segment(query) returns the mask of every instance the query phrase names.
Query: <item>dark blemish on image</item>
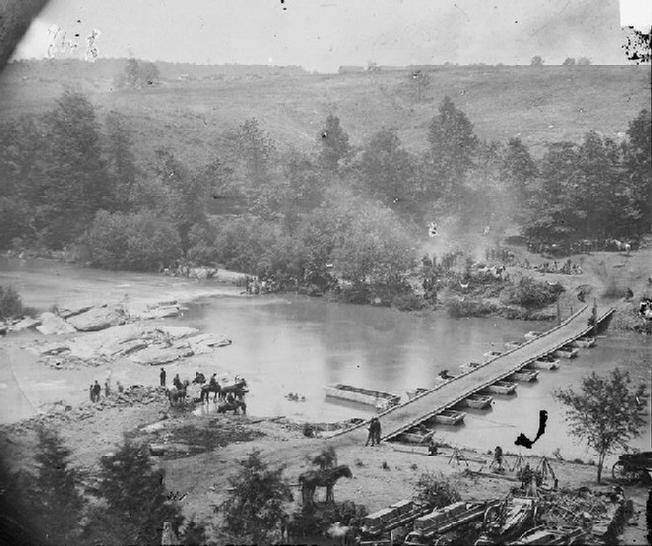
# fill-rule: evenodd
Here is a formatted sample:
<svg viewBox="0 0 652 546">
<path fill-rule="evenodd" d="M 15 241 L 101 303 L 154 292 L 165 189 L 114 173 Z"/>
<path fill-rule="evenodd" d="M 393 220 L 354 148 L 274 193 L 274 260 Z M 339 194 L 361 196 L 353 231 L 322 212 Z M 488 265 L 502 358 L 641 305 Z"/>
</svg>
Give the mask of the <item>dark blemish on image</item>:
<svg viewBox="0 0 652 546">
<path fill-rule="evenodd" d="M 321 137 L 322 135 L 322 139 L 326 139 L 328 136 L 328 135 L 327 131 L 323 131 Z"/>
<path fill-rule="evenodd" d="M 645 33 L 636 29 L 632 26 L 628 26 L 630 33 L 627 37 L 626 43 L 621 46 L 624 50 L 628 60 L 633 61 L 637 64 L 648 63 L 651 61 L 651 39 L 652 33 Z"/>
<path fill-rule="evenodd" d="M 546 410 L 540 410 L 539 415 L 539 424 L 537 433 L 535 439 L 531 440 L 522 433 L 518 437 L 515 442 L 515 445 L 522 446 L 528 449 L 531 449 L 533 444 L 545 433 L 546 425 L 548 417 Z"/>
<path fill-rule="evenodd" d="M 285 0 L 280 0 L 281 4 L 284 7 L 282 8 L 285 12 L 287 9 L 287 7 L 283 4 L 285 4 Z"/>
</svg>

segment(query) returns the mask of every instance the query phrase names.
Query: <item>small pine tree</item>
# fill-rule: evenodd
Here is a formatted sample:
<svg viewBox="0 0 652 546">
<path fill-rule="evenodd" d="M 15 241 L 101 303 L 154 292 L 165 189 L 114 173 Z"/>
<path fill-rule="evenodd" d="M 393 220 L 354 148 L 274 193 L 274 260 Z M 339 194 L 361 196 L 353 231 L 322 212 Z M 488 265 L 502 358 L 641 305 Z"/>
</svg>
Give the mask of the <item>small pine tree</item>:
<svg viewBox="0 0 652 546">
<path fill-rule="evenodd" d="M 33 481 L 33 477 L 20 473 L 11 471 L 4 458 L 0 457 L 0 544 L 10 544 L 18 546 L 36 544 L 43 541 L 33 526 L 34 516 L 34 511 L 25 493 L 30 490 L 30 486 Z"/>
<path fill-rule="evenodd" d="M 79 474 L 68 464 L 71 452 L 64 444 L 57 432 L 53 430 L 41 429 L 38 433 L 38 445 L 35 457 L 38 467 L 38 475 L 30 485 L 28 497 L 33 513 L 32 527 L 38 533 L 39 541 L 48 544 L 71 544 L 77 541 L 80 530 L 80 523 L 85 502 L 79 490 Z"/>
<path fill-rule="evenodd" d="M 105 543 L 126 544 L 159 544 L 164 521 L 170 521 L 176 534 L 183 520 L 179 506 L 168 501 L 166 491 L 163 483 L 164 471 L 155 469 L 144 446 L 132 442 L 129 438 L 125 437 L 124 444 L 115 455 L 103 458 L 101 462 L 101 481 L 99 487 L 94 492 L 103 502 L 104 506 L 99 506 L 92 510 L 85 527 L 84 542 L 100 541 Z"/>
<path fill-rule="evenodd" d="M 259 543 L 268 543 L 279 538 L 281 524 L 289 518 L 283 507 L 284 503 L 293 500 L 293 496 L 287 482 L 282 477 L 283 467 L 271 470 L 265 462 L 261 459 L 259 451 L 255 450 L 249 454 L 248 458 L 240 463 L 242 468 L 238 474 L 228 479 L 233 490 L 219 508 L 224 514 L 224 523 L 223 530 L 232 537 L 237 537 L 239 541 Z"/>
</svg>

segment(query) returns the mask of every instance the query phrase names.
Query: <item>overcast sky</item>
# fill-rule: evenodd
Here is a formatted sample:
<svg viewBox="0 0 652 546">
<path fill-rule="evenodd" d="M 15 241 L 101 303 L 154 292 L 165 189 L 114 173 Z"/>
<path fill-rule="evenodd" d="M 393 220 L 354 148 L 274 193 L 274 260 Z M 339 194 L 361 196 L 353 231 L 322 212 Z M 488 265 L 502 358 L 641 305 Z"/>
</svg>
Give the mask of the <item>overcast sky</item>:
<svg viewBox="0 0 652 546">
<path fill-rule="evenodd" d="M 335 71 L 339 65 L 365 65 L 370 61 L 388 65 L 460 63 L 528 64 L 533 55 L 540 55 L 547 64 L 560 64 L 567 57 L 588 57 L 596 64 L 629 64 L 622 49 L 625 34 L 621 27 L 619 0 L 283 0 L 124 0 L 51 0 L 32 25 L 15 53 L 14 58 L 46 58 L 49 43 L 48 28 L 57 24 L 72 38 L 79 33 L 80 52 L 86 47 L 85 38 L 94 27 L 102 32 L 96 43 L 100 57 L 125 57 L 131 54 L 142 59 L 215 64 L 223 63 L 300 65 L 312 70 Z"/>
</svg>

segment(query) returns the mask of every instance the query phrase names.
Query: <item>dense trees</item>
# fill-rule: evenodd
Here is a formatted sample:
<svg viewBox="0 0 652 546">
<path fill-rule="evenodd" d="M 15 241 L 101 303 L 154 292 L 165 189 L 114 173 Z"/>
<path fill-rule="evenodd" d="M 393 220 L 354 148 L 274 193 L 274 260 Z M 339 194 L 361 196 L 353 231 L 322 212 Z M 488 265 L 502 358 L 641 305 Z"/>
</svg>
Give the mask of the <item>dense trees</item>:
<svg viewBox="0 0 652 546">
<path fill-rule="evenodd" d="M 429 126 L 426 151 L 419 155 L 406 151 L 395 129 L 384 128 L 371 135 L 358 150 L 352 146 L 336 115 L 327 116 L 313 154 L 280 149 L 258 120 L 252 118 L 219 135 L 211 162 L 193 171 L 169 148 L 156 150 L 151 157 L 135 157 L 127 119 L 114 111 L 99 121 L 91 103 L 82 94 L 66 92 L 47 116 L 19 118 L 1 123 L 0 143 L 0 248 L 35 246 L 59 248 L 81 243 L 87 247 L 91 263 L 99 267 L 156 270 L 186 260 L 225 266 L 254 274 L 274 275 L 324 287 L 332 283 L 332 274 L 367 289 L 367 295 L 401 289 L 414 261 L 411 237 L 405 230 L 437 216 L 454 217 L 468 229 L 481 230 L 488 225 L 497 236 L 503 223 L 516 221 L 529 238 L 550 242 L 612 237 L 627 239 L 649 231 L 652 200 L 650 166 L 650 113 L 644 110 L 631 123 L 624 139 L 617 141 L 589 131 L 581 142 L 549 142 L 541 159 L 533 157 L 522 140 L 514 136 L 505 143 L 479 141 L 471 122 L 448 96 L 443 99 Z"/>
</svg>

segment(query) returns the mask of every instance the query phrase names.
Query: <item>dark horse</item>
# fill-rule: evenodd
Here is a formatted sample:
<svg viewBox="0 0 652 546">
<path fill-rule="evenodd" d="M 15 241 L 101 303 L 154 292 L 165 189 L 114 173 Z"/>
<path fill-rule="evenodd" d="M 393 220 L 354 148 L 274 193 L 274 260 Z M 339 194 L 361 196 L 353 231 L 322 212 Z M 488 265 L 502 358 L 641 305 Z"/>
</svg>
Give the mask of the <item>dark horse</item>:
<svg viewBox="0 0 652 546">
<path fill-rule="evenodd" d="M 232 397 L 226 401 L 220 403 L 217 409 L 217 413 L 225 413 L 228 411 L 233 411 L 236 416 L 239 412 L 239 410 L 242 410 L 242 415 L 246 414 L 246 403 L 242 400 Z"/>
<path fill-rule="evenodd" d="M 201 385 L 200 396 L 200 402 L 203 403 L 204 401 L 208 402 L 210 393 L 214 393 L 213 401 L 215 402 L 218 396 L 220 396 L 221 391 L 221 387 L 217 381 L 206 384 L 206 380 L 204 374 L 197 372 L 193 383 Z"/>
<path fill-rule="evenodd" d="M 315 491 L 318 486 L 326 488 L 326 503 L 334 503 L 333 489 L 337 480 L 343 477 L 352 478 L 352 473 L 349 466 L 345 465 L 340 465 L 335 467 L 321 470 L 310 470 L 303 473 L 298 477 L 302 488 L 302 498 L 304 506 L 312 506 L 314 502 L 314 497 Z"/>
<path fill-rule="evenodd" d="M 170 387 L 167 391 L 168 398 L 172 406 L 177 403 L 181 403 L 185 402 L 187 390 L 189 383 L 186 379 L 181 386 L 182 387 L 174 386 Z"/>
<path fill-rule="evenodd" d="M 246 392 L 248 392 L 246 379 L 241 378 L 232 385 L 228 385 L 221 388 L 221 392 L 219 394 L 219 399 L 225 399 L 228 394 L 233 394 L 238 400 L 242 401 Z"/>
</svg>

